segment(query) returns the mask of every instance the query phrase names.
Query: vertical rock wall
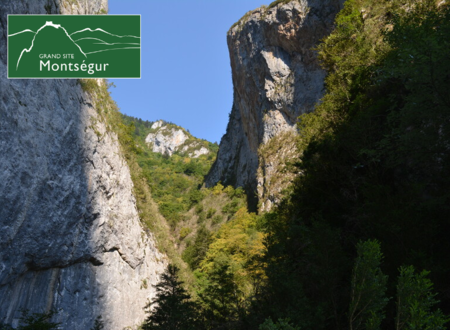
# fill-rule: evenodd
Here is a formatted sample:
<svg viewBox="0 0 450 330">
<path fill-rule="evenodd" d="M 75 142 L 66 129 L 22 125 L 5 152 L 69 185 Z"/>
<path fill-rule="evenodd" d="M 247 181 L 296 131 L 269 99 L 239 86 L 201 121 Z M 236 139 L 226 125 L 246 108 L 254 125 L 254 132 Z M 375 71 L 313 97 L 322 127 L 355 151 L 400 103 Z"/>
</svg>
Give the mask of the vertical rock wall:
<svg viewBox="0 0 450 330">
<path fill-rule="evenodd" d="M 296 134 L 295 124 L 299 115 L 310 111 L 323 94 L 325 73 L 318 64 L 313 47 L 330 32 L 336 14 L 342 6 L 343 0 L 295 0 L 268 8 L 264 6 L 246 14 L 241 20 L 230 29 L 227 35 L 234 89 L 234 101 L 226 133 L 221 141 L 218 157 L 207 178 L 206 183 L 210 187 L 221 181 L 226 185 L 243 186 L 251 197 L 256 195 L 260 203 L 259 210 L 268 210 L 277 199 L 295 173 L 273 176 L 281 171 L 285 161 L 298 156 L 291 136 Z M 272 150 L 267 144 L 274 138 L 280 140 L 271 144 L 279 150 Z"/>
<path fill-rule="evenodd" d="M 65 330 L 86 330 L 91 328 L 96 317 L 102 315 L 107 330 L 116 330 L 139 324 L 145 317 L 143 307 L 154 295 L 153 285 L 164 268 L 164 257 L 156 249 L 154 239 L 142 230 L 133 193 L 133 186 L 127 164 L 122 155 L 116 135 L 108 130 L 97 114 L 92 96 L 84 92 L 76 80 L 7 80 L 6 75 L 7 14 L 92 14 L 107 11 L 107 0 L 72 1 L 48 0 L 1 0 L 0 5 L 0 322 L 16 325 L 22 308 L 36 313 L 58 308 L 56 321 L 61 322 Z"/>
</svg>

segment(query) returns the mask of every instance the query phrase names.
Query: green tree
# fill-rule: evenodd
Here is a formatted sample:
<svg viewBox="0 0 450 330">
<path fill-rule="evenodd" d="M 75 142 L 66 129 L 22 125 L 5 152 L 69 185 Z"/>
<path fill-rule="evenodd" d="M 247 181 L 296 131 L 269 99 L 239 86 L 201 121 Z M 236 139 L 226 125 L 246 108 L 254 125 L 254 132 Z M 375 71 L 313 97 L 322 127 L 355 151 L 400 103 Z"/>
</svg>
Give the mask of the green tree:
<svg viewBox="0 0 450 330">
<path fill-rule="evenodd" d="M 232 280 L 237 286 L 239 292 L 238 299 L 244 300 L 248 297 L 254 295 L 256 289 L 255 287 L 259 279 L 265 275 L 261 265 L 255 261 L 261 258 L 264 252 L 264 234 L 257 230 L 258 217 L 252 213 L 248 213 L 247 208 L 240 208 L 234 215 L 233 219 L 221 226 L 215 234 L 208 248 L 207 252 L 199 266 L 200 271 L 204 273 L 209 278 L 223 279 L 224 274 L 216 276 L 224 271 L 223 267 L 227 267 L 226 273 L 232 275 Z"/>
<path fill-rule="evenodd" d="M 32 313 L 30 314 L 28 310 L 23 310 L 20 318 L 19 319 L 19 325 L 15 330 L 56 330 L 60 329 L 60 323 L 50 321 L 57 312 L 54 309 L 48 312 L 36 313 Z M 0 330 L 13 330 L 13 328 L 9 325 L 0 323 Z"/>
<path fill-rule="evenodd" d="M 145 307 L 150 315 L 145 321 L 143 326 L 143 330 L 192 330 L 201 329 L 197 319 L 197 313 L 196 304 L 192 302 L 191 297 L 183 287 L 183 282 L 178 279 L 179 268 L 174 265 L 169 264 L 166 270 L 161 276 L 160 282 L 154 286 L 157 292 L 154 300 Z"/>
<path fill-rule="evenodd" d="M 211 233 L 206 227 L 202 226 L 198 230 L 194 243 L 186 248 L 182 255 L 183 260 L 190 266 L 192 270 L 196 269 L 207 254 L 208 248 L 212 240 Z"/>
<path fill-rule="evenodd" d="M 290 320 L 288 319 L 279 319 L 278 322 L 274 323 L 271 318 L 267 318 L 264 323 L 259 326 L 259 330 L 300 330 L 301 328 L 290 324 Z"/>
<path fill-rule="evenodd" d="M 102 317 L 100 314 L 95 320 L 93 328 L 90 329 L 93 330 L 103 330 L 104 328 L 104 323 L 102 319 Z"/>
<path fill-rule="evenodd" d="M 400 274 L 398 279 L 397 292 L 397 305 L 396 330 L 435 330 L 446 329 L 445 325 L 450 319 L 442 314 L 442 310 L 435 308 L 439 301 L 435 298 L 437 293 L 433 293 L 433 283 L 427 277 L 429 272 L 424 270 L 420 273 L 415 273 L 413 266 L 400 267 Z"/>
<path fill-rule="evenodd" d="M 380 328 L 381 323 L 384 318 L 384 308 L 389 300 L 385 294 L 388 277 L 382 273 L 380 266 L 383 256 L 381 251 L 379 242 L 375 240 L 368 240 L 357 244 L 357 256 L 353 270 L 351 289 L 351 299 L 349 311 L 349 318 L 350 330 L 365 329 L 375 330 Z"/>
<path fill-rule="evenodd" d="M 242 303 L 240 298 L 242 295 L 236 282 L 234 279 L 233 273 L 227 263 L 220 264 L 216 263 L 211 271 L 205 276 L 204 274 L 197 272 L 197 274 L 200 278 L 200 290 L 198 291 L 198 295 L 201 301 L 204 312 L 205 320 L 206 318 L 213 328 L 219 324 L 230 324 L 237 320 L 243 309 Z"/>
</svg>

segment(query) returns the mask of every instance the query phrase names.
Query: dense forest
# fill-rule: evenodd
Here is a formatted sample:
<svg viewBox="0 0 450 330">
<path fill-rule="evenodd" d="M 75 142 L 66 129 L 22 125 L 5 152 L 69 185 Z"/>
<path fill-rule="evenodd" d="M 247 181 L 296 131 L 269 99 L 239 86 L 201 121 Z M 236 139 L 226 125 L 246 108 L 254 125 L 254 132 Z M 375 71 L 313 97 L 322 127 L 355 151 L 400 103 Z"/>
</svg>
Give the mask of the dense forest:
<svg viewBox="0 0 450 330">
<path fill-rule="evenodd" d="M 157 288 L 157 299 L 146 307 L 154 308 L 143 329 L 392 329 L 444 329 L 450 310 L 450 265 L 447 259 L 449 244 L 446 238 L 449 227 L 449 174 L 450 47 L 450 11 L 445 2 L 425 1 L 388 1 L 348 0 L 336 19 L 334 31 L 316 48 L 322 65 L 327 70 L 326 93 L 313 112 L 300 117 L 298 145 L 301 155 L 296 164 L 300 173 L 282 202 L 273 212 L 257 215 L 249 213 L 243 208 L 231 212 L 227 222 L 211 231 L 203 227 L 196 231 L 196 236 L 185 248 L 183 255 L 195 277 L 195 281 L 188 291 L 184 290 L 177 266 L 170 265 Z M 231 201 L 238 190 L 216 186 L 209 195 L 227 194 Z M 198 184 L 205 172 L 198 171 Z M 204 206 L 200 202 L 196 209 L 201 213 Z M 217 211 L 209 209 L 207 219 Z"/>
<path fill-rule="evenodd" d="M 221 243 L 230 248 L 225 239 L 239 235 L 215 235 L 198 269 L 203 273 L 196 279 L 209 283 L 197 290 L 190 314 L 199 323 L 193 328 L 222 329 L 409 329 L 445 329 L 450 311 L 450 265 L 448 261 L 449 201 L 449 181 L 450 47 L 450 12 L 446 2 L 426 1 L 388 1 L 348 0 L 336 19 L 334 31 L 316 48 L 321 62 L 328 73 L 326 80 L 326 93 L 313 112 L 300 117 L 298 126 L 300 134 L 298 144 L 302 154 L 297 163 L 300 173 L 291 191 L 273 212 L 260 215 L 245 214 L 246 220 L 239 214 L 221 230 L 230 230 L 240 222 L 253 223 L 254 232 L 262 236 L 264 246 L 256 253 L 241 262 L 241 269 L 234 267 L 230 260 L 238 260 L 236 249 L 217 248 Z M 147 329 L 191 329 L 194 321 L 168 326 L 163 317 L 157 320 L 149 316 Z M 209 257 L 217 250 L 223 255 L 209 271 L 205 272 Z M 159 311 L 173 321 L 176 317 L 163 307 L 163 301 L 171 298 L 159 295 Z M 178 302 L 180 306 L 192 301 L 185 297 Z M 170 276 L 177 278 L 173 268 Z"/>
<path fill-rule="evenodd" d="M 327 93 L 313 112 L 299 118 L 299 147 L 302 153 L 297 165 L 302 174 L 296 180 L 293 191 L 273 213 L 266 215 L 267 251 L 264 258 L 267 280 L 247 316 L 251 322 L 261 323 L 267 316 L 277 319 L 288 318 L 303 329 L 377 329 L 381 328 L 412 329 L 441 329 L 446 320 L 434 309 L 440 307 L 445 314 L 450 313 L 448 245 L 449 215 L 448 175 L 449 171 L 450 49 L 450 10 L 444 2 L 426 1 L 379 1 L 349 0 L 337 17 L 335 30 L 317 48 L 322 65 L 329 72 L 326 81 Z"/>
</svg>

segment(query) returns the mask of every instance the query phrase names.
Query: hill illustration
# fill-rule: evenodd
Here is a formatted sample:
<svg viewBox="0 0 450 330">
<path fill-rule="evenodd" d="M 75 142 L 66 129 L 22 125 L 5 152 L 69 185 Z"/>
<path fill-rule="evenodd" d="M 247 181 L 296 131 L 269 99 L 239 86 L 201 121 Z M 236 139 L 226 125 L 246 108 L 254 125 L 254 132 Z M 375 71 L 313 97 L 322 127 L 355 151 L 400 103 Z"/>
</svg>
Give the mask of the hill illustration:
<svg viewBox="0 0 450 330">
<path fill-rule="evenodd" d="M 24 70 L 33 72 L 40 69 L 39 64 L 42 58 L 44 61 L 51 55 L 60 55 L 61 58 L 52 58 L 52 62 L 62 62 L 62 58 L 63 54 L 73 54 L 73 61 L 80 63 L 88 57 L 86 55 L 82 50 L 72 39 L 64 28 L 57 24 L 53 24 L 52 22 L 46 22 L 46 24 L 37 31 L 33 39 L 30 47 L 23 49 L 17 61 L 17 70 Z"/>
<path fill-rule="evenodd" d="M 129 51 L 140 51 L 140 37 L 127 35 L 122 36 L 113 34 L 100 28 L 84 28 L 69 34 L 62 25 L 47 21 L 44 25 L 35 32 L 29 29 L 24 30 L 10 35 L 15 44 L 22 45 L 19 47 L 10 47 L 9 57 L 11 61 L 16 62 L 16 70 L 27 73 L 27 76 L 35 76 L 35 74 L 46 70 L 50 70 L 49 66 L 43 67 L 42 61 L 46 64 L 50 58 L 52 64 L 67 63 L 69 59 L 71 63 L 75 63 L 82 64 L 84 60 L 88 63 L 100 62 L 103 55 L 97 56 L 97 53 L 101 53 L 107 51 L 116 51 L 117 54 L 116 59 L 109 59 L 108 63 L 119 62 L 126 58 Z M 60 73 L 62 77 L 69 74 L 65 71 Z M 88 55 L 92 55 L 88 62 Z M 69 56 L 65 59 L 64 55 Z"/>
<path fill-rule="evenodd" d="M 140 48 L 140 38 L 136 36 L 121 36 L 113 34 L 99 28 L 95 29 L 86 28 L 80 31 L 75 32 L 70 35 L 76 43 L 82 48 L 85 53 L 93 53 L 108 50 L 125 49 L 129 48 L 130 49 Z"/>
<path fill-rule="evenodd" d="M 34 38 L 36 34 L 36 32 L 28 29 L 27 30 L 21 31 L 10 35 L 10 39 L 14 39 L 14 42 L 21 45 L 27 45 L 27 46 L 31 45 Z M 23 48 L 9 47 L 8 48 L 8 56 L 11 60 L 16 62 L 16 66 L 17 65 L 17 61 L 23 51 Z"/>
</svg>

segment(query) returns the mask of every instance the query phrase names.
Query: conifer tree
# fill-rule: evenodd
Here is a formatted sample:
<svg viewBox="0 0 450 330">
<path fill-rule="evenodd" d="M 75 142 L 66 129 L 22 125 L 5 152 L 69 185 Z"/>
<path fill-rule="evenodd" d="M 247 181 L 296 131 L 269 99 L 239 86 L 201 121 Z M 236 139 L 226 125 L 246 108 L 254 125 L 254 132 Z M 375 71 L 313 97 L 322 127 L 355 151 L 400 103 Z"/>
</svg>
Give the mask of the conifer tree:
<svg viewBox="0 0 450 330">
<path fill-rule="evenodd" d="M 62 323 L 52 322 L 51 320 L 56 313 L 57 315 L 57 311 L 51 310 L 47 312 L 37 313 L 29 313 L 29 310 L 24 309 L 26 310 L 22 310 L 22 314 L 19 320 L 19 326 L 15 330 L 56 330 L 61 329 L 60 324 Z M 0 323 L 0 330 L 13 330 L 14 328 L 9 325 Z"/>
<path fill-rule="evenodd" d="M 149 315 L 143 326 L 143 330 L 189 330 L 200 329 L 197 319 L 196 304 L 191 301 L 191 297 L 183 287 L 183 282 L 178 279 L 179 268 L 174 265 L 169 264 L 165 272 L 162 274 L 160 282 L 154 286 L 157 292 L 155 299 L 145 307 Z"/>
</svg>

